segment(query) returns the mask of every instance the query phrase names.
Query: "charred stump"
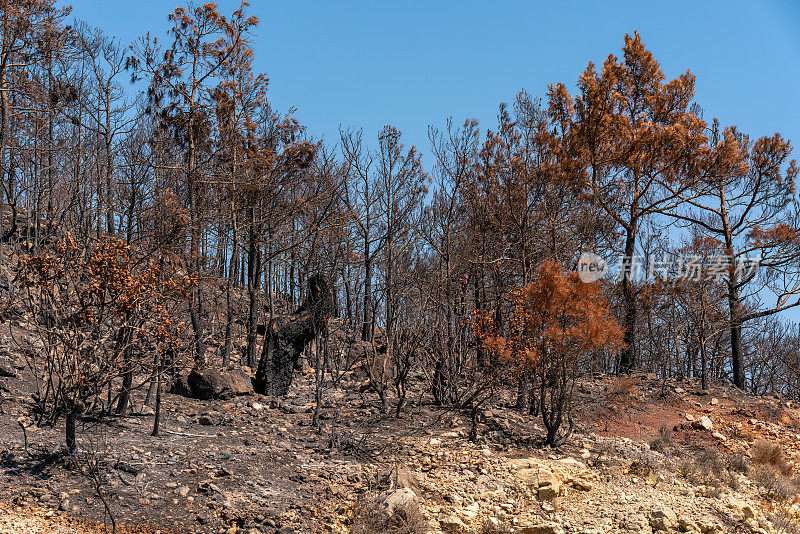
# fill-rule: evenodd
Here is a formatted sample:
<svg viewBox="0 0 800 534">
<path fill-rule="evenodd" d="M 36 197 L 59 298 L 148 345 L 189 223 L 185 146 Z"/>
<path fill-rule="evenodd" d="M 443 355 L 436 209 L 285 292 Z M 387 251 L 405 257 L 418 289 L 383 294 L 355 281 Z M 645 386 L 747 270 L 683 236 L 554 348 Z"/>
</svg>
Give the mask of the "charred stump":
<svg viewBox="0 0 800 534">
<path fill-rule="evenodd" d="M 307 298 L 294 314 L 276 319 L 264 342 L 271 344 L 271 350 L 264 351 L 258 365 L 253 384 L 255 391 L 260 394 L 280 396 L 287 394 L 290 387 L 295 367 L 307 343 L 313 340 L 323 327 L 332 307 L 332 296 L 327 278 L 317 274 L 310 277 Z"/>
</svg>

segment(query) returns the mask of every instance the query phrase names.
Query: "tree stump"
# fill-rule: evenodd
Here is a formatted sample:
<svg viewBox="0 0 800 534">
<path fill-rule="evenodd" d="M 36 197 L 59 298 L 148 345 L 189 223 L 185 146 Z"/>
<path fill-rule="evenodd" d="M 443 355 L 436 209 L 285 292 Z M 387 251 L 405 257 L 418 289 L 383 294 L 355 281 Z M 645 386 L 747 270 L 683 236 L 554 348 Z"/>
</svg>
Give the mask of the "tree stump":
<svg viewBox="0 0 800 534">
<path fill-rule="evenodd" d="M 290 387 L 295 367 L 307 343 L 313 340 L 322 329 L 332 309 L 332 296 L 327 279 L 323 275 L 316 274 L 309 278 L 307 298 L 293 315 L 276 318 L 265 342 L 271 344 L 271 350 L 264 351 L 258 365 L 253 384 L 255 391 L 260 394 L 279 396 L 286 395 Z"/>
</svg>

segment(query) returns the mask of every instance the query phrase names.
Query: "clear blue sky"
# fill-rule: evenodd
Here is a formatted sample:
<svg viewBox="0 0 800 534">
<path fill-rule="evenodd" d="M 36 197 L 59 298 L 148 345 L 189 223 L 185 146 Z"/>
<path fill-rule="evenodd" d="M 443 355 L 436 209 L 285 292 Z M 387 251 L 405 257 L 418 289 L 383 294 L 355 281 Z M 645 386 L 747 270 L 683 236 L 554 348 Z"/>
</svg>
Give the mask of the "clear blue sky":
<svg viewBox="0 0 800 534">
<path fill-rule="evenodd" d="M 510 101 L 521 88 L 542 97 L 549 83 L 564 82 L 571 88 L 590 60 L 600 64 L 609 53 L 620 54 L 624 34 L 638 30 L 670 78 L 690 68 L 697 78 L 696 100 L 705 110 L 705 118 L 718 117 L 724 125 L 734 124 L 755 137 L 780 131 L 800 147 L 800 3 L 795 0 L 590 1 L 427 1 L 324 1 L 312 2 L 251 0 L 250 13 L 258 16 L 255 68 L 270 77 L 270 101 L 280 111 L 293 106 L 312 135 L 336 141 L 340 125 L 362 127 L 371 143 L 382 126 L 390 123 L 403 130 L 405 143 L 428 153 L 427 125 L 442 125 L 450 115 L 459 123 L 468 117 L 478 118 L 483 129 L 494 126 L 499 102 Z M 73 0 L 73 15 L 128 43 L 148 31 L 160 37 L 167 31 L 167 14 L 180 4 L 175 0 Z M 239 2 L 220 0 L 221 12 L 231 14 Z M 789 317 L 800 319 L 796 310 Z"/>
<path fill-rule="evenodd" d="M 690 67 L 697 77 L 697 101 L 706 109 L 706 118 L 717 117 L 757 135 L 780 131 L 800 145 L 800 3 L 792 0 L 735 1 L 555 1 L 544 3 L 525 1 L 453 1 L 423 2 L 325 1 L 311 2 L 252 0 L 249 12 L 261 18 L 255 41 L 256 67 L 271 78 L 270 100 L 279 109 L 296 106 L 300 120 L 308 125 L 312 134 L 334 140 L 339 126 L 362 126 L 372 140 L 382 125 L 390 123 L 404 131 L 407 144 L 414 144 L 427 153 L 427 125 L 442 124 L 449 115 L 459 122 L 468 116 L 479 119 L 483 128 L 493 126 L 499 102 L 510 100 L 522 88 L 542 96 L 548 83 L 563 82 L 572 87 L 589 60 L 599 63 L 611 52 L 619 54 L 625 34 L 638 30 L 670 78 Z M 149 31 L 155 35 L 164 35 L 167 14 L 180 3 L 176 0 L 73 0 L 74 15 L 127 42 Z M 224 0 L 219 3 L 223 13 L 230 14 L 239 2 Z"/>
</svg>

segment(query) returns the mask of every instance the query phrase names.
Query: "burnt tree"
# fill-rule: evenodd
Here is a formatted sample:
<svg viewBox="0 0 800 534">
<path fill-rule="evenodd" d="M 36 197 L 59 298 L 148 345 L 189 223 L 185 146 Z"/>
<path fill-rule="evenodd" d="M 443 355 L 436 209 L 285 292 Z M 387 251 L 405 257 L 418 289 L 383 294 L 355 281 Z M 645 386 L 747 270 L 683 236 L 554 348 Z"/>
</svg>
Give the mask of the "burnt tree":
<svg viewBox="0 0 800 534">
<path fill-rule="evenodd" d="M 265 344 L 269 344 L 269 350 L 264 351 L 260 359 L 253 383 L 254 389 L 257 393 L 283 396 L 287 393 L 291 385 L 294 369 L 307 343 L 313 340 L 321 330 L 332 308 L 332 296 L 327 278 L 316 273 L 309 279 L 307 297 L 297 311 L 291 315 L 277 318 L 269 330 Z"/>
</svg>

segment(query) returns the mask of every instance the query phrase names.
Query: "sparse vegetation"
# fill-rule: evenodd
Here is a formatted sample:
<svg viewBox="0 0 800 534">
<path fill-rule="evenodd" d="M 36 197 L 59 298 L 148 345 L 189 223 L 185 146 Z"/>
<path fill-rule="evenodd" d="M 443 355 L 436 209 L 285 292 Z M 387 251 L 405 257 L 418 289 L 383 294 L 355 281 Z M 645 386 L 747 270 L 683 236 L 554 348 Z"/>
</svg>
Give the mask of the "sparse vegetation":
<svg viewBox="0 0 800 534">
<path fill-rule="evenodd" d="M 258 48 L 282 28 L 271 3 L 227 5 L 197 2 L 167 7 L 166 34 L 153 25 L 128 44 L 80 20 L 90 6 L 72 10 L 60 0 L 2 0 L 0 51 L 0 519 L 26 520 L 24 506 L 49 518 L 84 514 L 122 532 L 129 517 L 161 531 L 390 533 L 453 532 L 526 532 L 685 531 L 717 534 L 725 529 L 769 531 L 761 505 L 776 512 L 774 528 L 788 530 L 800 514 L 797 431 L 800 427 L 800 327 L 784 312 L 800 309 L 800 171 L 784 124 L 757 123 L 758 138 L 705 114 L 718 103 L 698 100 L 691 60 L 666 61 L 677 73 L 666 72 L 635 26 L 619 40 L 619 50 L 578 50 L 585 69 L 528 92 L 511 85 L 494 118 L 431 116 L 427 140 L 415 138 L 423 125 L 383 125 L 369 132 L 335 114 L 320 123 L 305 102 L 274 102 L 260 61 L 276 55 Z M 300 26 L 281 46 L 290 72 L 321 44 Z M 371 72 L 409 77 L 394 87 L 414 86 L 415 69 L 401 65 L 397 47 Z M 342 66 L 334 63 L 326 72 L 309 72 L 307 93 L 336 94 L 324 86 Z M 498 33 L 528 37 L 489 20 L 494 34 L 465 23 L 457 28 L 475 42 Z M 393 98 L 361 79 L 348 81 L 349 90 L 374 92 L 382 107 Z M 352 30 L 327 21 L 337 46 Z M 447 74 L 461 64 L 439 55 L 436 70 Z M 657 500 L 679 508 L 699 493 L 704 497 L 681 510 L 652 509 Z M 483 2 L 511 22 L 523 17 Z M 102 451 L 92 449 L 97 434 L 109 441 Z M 398 490 L 405 504 L 386 504 Z M 416 21 L 430 18 L 404 7 Z M 728 499 L 730 515 L 714 500 Z M 683 514 L 703 510 L 697 522 Z"/>
<path fill-rule="evenodd" d="M 423 534 L 429 531 L 427 523 L 420 513 L 419 506 L 415 503 L 406 504 L 395 509 L 392 514 L 389 514 L 379 498 L 375 497 L 361 496 L 353 506 L 350 530 L 351 534 Z"/>
</svg>

